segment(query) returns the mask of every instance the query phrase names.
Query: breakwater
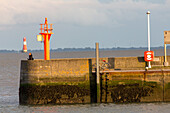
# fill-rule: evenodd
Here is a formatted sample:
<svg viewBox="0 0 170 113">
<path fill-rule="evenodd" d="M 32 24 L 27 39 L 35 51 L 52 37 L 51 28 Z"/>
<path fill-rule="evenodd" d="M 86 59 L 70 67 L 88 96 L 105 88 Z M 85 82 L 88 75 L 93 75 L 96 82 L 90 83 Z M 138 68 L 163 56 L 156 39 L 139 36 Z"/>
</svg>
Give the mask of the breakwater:
<svg viewBox="0 0 170 113">
<path fill-rule="evenodd" d="M 139 70 L 137 71 L 131 70 L 131 71 L 103 72 L 101 74 L 101 94 L 100 101 L 103 102 L 123 103 L 140 102 L 169 102 L 170 100 L 170 95 L 169 97 L 170 89 L 170 71 L 162 70 L 140 71 Z"/>
<path fill-rule="evenodd" d="M 91 60 L 87 59 L 64 59 L 60 60 L 26 60 L 21 62 L 21 66 L 20 87 L 20 91 L 19 95 L 20 100 L 20 104 L 46 104 L 50 103 L 54 104 L 58 103 L 59 104 L 80 103 L 90 103 L 90 95 L 89 70 L 89 66 L 91 66 Z"/>
<path fill-rule="evenodd" d="M 19 98 L 20 104 L 62 104 L 85 103 L 90 103 L 97 102 L 96 98 L 100 98 L 98 102 L 146 102 L 165 101 L 169 101 L 170 99 L 168 95 L 170 87 L 170 79 L 169 81 L 170 71 L 143 71 L 137 72 L 133 71 L 129 72 L 127 71 L 123 72 L 121 71 L 115 72 L 115 70 L 132 70 L 136 69 L 140 70 L 144 70 L 147 63 L 145 62 L 143 57 L 121 57 L 117 58 L 100 58 L 100 63 L 102 66 L 102 61 L 104 60 L 110 64 L 109 71 L 107 72 L 103 71 L 100 75 L 101 77 L 100 82 L 101 80 L 101 96 L 99 97 L 97 96 L 96 87 L 97 89 L 96 80 L 96 76 L 94 70 L 95 58 L 70 59 L 64 59 L 42 60 L 21 60 L 20 81 Z M 163 57 L 156 57 L 156 60 L 152 62 L 152 66 L 161 66 L 163 61 Z"/>
</svg>

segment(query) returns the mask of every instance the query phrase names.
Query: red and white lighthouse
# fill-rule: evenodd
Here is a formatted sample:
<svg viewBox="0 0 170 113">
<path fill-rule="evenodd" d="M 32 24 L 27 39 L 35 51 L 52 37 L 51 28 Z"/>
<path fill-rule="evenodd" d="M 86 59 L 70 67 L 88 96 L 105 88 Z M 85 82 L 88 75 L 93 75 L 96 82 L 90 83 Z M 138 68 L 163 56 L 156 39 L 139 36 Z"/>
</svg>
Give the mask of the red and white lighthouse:
<svg viewBox="0 0 170 113">
<path fill-rule="evenodd" d="M 23 52 L 27 53 L 25 52 L 27 52 L 27 48 L 26 37 L 24 37 L 23 40 Z"/>
</svg>

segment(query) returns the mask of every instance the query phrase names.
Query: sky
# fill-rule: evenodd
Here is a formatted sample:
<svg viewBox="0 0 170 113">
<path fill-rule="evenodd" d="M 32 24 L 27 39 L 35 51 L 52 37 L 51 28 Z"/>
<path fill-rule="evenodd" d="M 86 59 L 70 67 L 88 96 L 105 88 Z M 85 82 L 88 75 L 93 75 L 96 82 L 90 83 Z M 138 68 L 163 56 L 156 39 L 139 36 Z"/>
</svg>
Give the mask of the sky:
<svg viewBox="0 0 170 113">
<path fill-rule="evenodd" d="M 88 47 L 95 48 L 95 43 L 98 42 L 100 48 L 104 48 L 123 47 L 127 48 L 130 47 L 147 47 L 147 16 L 146 12 L 149 11 L 151 12 L 150 16 L 151 34 L 151 47 L 156 47 L 163 46 L 164 40 L 164 31 L 170 30 L 170 0 L 0 0 L 0 50 L 6 49 L 11 50 L 21 50 L 23 46 L 23 38 L 26 37 L 27 41 L 27 47 L 32 50 L 39 49 L 43 49 L 43 43 L 37 41 L 36 37 L 40 32 L 40 24 L 45 23 L 45 17 L 49 18 L 48 19 L 48 23 L 53 25 L 53 30 L 54 34 L 51 36 L 50 43 L 50 49 L 65 48 L 83 48 Z"/>
</svg>

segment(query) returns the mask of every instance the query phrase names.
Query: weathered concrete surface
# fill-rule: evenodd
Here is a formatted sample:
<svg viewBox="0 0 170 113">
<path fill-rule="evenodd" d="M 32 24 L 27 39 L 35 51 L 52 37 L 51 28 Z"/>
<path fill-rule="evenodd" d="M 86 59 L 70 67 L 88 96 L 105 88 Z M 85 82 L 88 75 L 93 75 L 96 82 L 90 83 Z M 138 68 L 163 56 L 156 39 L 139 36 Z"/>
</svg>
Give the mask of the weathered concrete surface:
<svg viewBox="0 0 170 113">
<path fill-rule="evenodd" d="M 62 59 L 60 60 L 25 60 L 21 61 L 20 81 L 22 83 L 20 84 L 27 83 L 44 83 L 64 81 L 82 81 L 89 80 L 89 60 L 87 59 Z"/>
<path fill-rule="evenodd" d="M 102 78 L 103 79 L 102 82 L 103 89 L 102 90 L 103 93 L 102 98 L 102 102 L 108 102 L 121 103 L 140 102 L 169 102 L 170 100 L 169 91 L 170 93 L 170 86 L 169 88 L 170 80 L 170 71 L 148 71 L 132 72 L 134 71 L 128 72 L 123 72 L 119 71 L 121 72 L 113 72 L 106 74 L 107 73 L 103 73 Z M 108 80 L 106 80 L 106 75 L 107 77 Z"/>
<path fill-rule="evenodd" d="M 110 67 L 109 68 L 117 70 L 140 70 L 138 69 L 142 70 L 145 69 L 146 65 L 147 67 L 147 62 L 144 61 L 144 57 L 113 57 L 115 58 L 109 57 L 111 58 L 100 58 L 100 65 L 101 67 L 103 62 L 102 61 L 104 60 L 110 64 Z M 155 56 L 154 59 L 155 60 L 151 62 L 152 67 L 163 66 L 164 60 L 164 56 Z M 95 64 L 95 60 L 96 59 L 92 58 L 92 64 Z M 169 63 L 170 65 L 170 56 L 167 57 Z"/>
<path fill-rule="evenodd" d="M 90 81 L 89 81 L 91 73 L 89 73 L 91 68 L 92 64 L 90 59 L 60 59 L 56 60 L 27 60 L 21 61 L 20 83 L 19 96 L 20 104 L 64 104 L 83 103 L 90 103 Z"/>
<path fill-rule="evenodd" d="M 162 82 L 163 82 L 163 86 L 164 92 L 163 93 L 164 97 L 164 101 L 169 101 L 170 103 L 170 73 L 164 73 L 163 75 L 163 79 L 164 78 Z"/>
<path fill-rule="evenodd" d="M 118 57 L 116 58 L 109 58 L 109 61 L 111 61 L 112 67 L 115 69 L 127 69 L 125 70 L 131 69 L 135 70 L 136 69 L 145 69 L 146 65 L 147 67 L 147 62 L 144 61 L 144 57 Z M 155 58 L 154 56 L 154 61 L 151 62 L 151 65 L 154 66 L 162 66 L 164 61 L 164 57 L 162 56 L 156 56 Z M 168 58 L 170 59 L 169 56 Z"/>
<path fill-rule="evenodd" d="M 115 58 L 114 67 L 115 69 L 119 69 L 132 68 L 142 68 L 146 66 L 146 64 L 143 57 L 121 57 L 123 58 L 119 57 L 121 58 Z"/>
<path fill-rule="evenodd" d="M 62 84 L 61 85 L 57 84 L 45 84 L 41 85 L 35 84 L 22 84 L 20 87 L 20 104 L 66 104 L 83 103 L 90 103 L 90 92 L 88 83 L 84 84 L 80 82 L 79 84 L 70 85 Z"/>
<path fill-rule="evenodd" d="M 92 67 L 94 70 L 95 62 L 95 58 L 84 58 L 82 59 L 65 59 L 43 60 L 25 60 L 21 61 L 20 80 L 20 88 L 19 94 L 20 104 L 58 104 L 81 103 L 85 103 L 96 102 L 96 79 L 92 73 Z M 102 98 L 102 102 L 145 102 L 166 101 L 170 101 L 170 95 L 169 97 L 170 89 L 170 72 L 159 71 L 155 72 L 149 72 L 151 71 L 143 72 L 135 72 L 137 71 L 131 72 L 127 71 L 127 72 L 116 71 L 106 76 L 108 80 L 105 80 L 105 75 L 101 76 L 104 80 L 102 84 L 104 91 Z M 143 57 L 123 57 L 121 58 L 100 58 L 100 65 L 102 66 L 104 60 L 110 64 L 109 69 L 118 70 L 145 69 L 146 63 Z M 155 61 L 151 62 L 152 66 L 161 66 L 163 63 L 164 57 L 156 57 Z"/>
</svg>

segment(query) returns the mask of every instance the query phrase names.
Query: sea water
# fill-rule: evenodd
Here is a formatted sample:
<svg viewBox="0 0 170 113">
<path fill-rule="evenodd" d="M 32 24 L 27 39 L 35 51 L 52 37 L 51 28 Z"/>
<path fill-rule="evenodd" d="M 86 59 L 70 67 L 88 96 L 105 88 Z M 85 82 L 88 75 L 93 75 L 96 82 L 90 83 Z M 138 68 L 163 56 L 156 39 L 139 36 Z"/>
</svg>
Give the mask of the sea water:
<svg viewBox="0 0 170 113">
<path fill-rule="evenodd" d="M 19 105 L 19 88 L 20 70 L 20 66 L 21 60 L 27 60 L 28 56 L 28 53 L 0 53 L 0 113 L 137 113 L 135 112 L 142 113 L 169 113 L 170 111 L 170 103 L 142 103 L 120 104 L 109 103 L 91 104 L 84 104 L 64 105 L 46 105 L 36 106 L 24 105 L 26 106 Z M 51 53 L 51 57 L 52 59 L 57 58 L 90 58 L 95 57 L 95 52 L 93 51 L 88 51 L 84 52 L 81 51 L 77 52 L 53 52 Z M 126 51 L 104 51 L 100 52 L 100 57 L 114 57 L 133 56 L 142 56 L 144 51 L 142 50 L 128 50 Z M 35 59 L 43 59 L 43 53 L 41 52 L 36 52 L 32 54 Z M 157 55 L 163 56 L 163 52 L 158 50 Z"/>
</svg>

